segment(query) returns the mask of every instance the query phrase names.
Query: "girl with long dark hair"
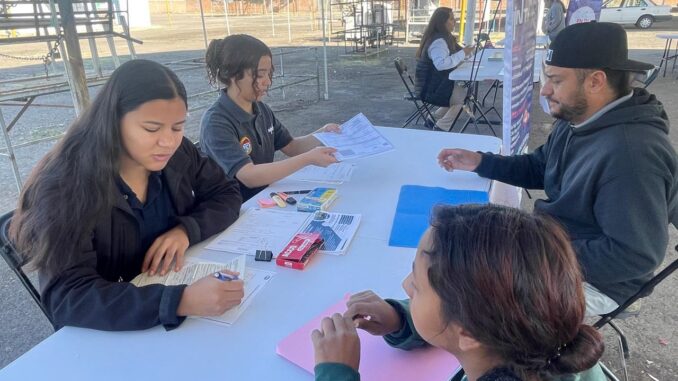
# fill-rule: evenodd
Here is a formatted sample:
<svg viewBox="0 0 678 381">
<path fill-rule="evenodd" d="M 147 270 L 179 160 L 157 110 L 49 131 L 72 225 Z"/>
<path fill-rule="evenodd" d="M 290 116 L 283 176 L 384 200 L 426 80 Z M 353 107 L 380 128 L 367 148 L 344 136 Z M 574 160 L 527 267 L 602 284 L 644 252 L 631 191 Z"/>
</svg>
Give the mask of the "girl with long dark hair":
<svg viewBox="0 0 678 381">
<path fill-rule="evenodd" d="M 335 149 L 323 146 L 312 134 L 294 138 L 262 100 L 272 83 L 273 70 L 271 50 L 263 42 L 249 35 L 233 35 L 222 39 L 212 40 L 207 50 L 206 61 L 208 76 L 212 85 L 224 85 L 219 98 L 204 114 L 201 123 L 201 148 L 209 156 L 219 163 L 228 176 L 238 180 L 243 198 L 247 200 L 268 185 L 285 177 L 308 165 L 327 166 L 338 161 L 334 156 Z M 317 132 L 339 132 L 339 125 L 327 124 Z M 290 158 L 274 162 L 274 153 L 280 150 Z"/>
<path fill-rule="evenodd" d="M 321 328 L 312 333 L 316 356 L 316 380 L 358 380 L 359 342 L 355 326 L 376 335 L 383 335 L 387 343 L 400 349 L 410 349 L 431 344 L 454 354 L 461 364 L 469 381 L 535 381 L 588 370 L 586 379 L 605 379 L 598 367 L 592 368 L 603 353 L 604 345 L 598 331 L 583 323 L 585 306 L 581 274 L 575 254 L 565 231 L 549 218 L 506 207 L 491 205 L 466 205 L 457 207 L 445 206 L 436 208 L 431 226 L 421 239 L 411 272 L 402 285 L 410 299 L 405 301 L 384 300 L 370 291 L 352 295 L 344 316 L 337 314 L 323 320 Z"/>
<path fill-rule="evenodd" d="M 70 127 L 63 138 L 35 167 L 26 183 L 10 225 L 10 237 L 17 248 L 39 272 L 41 299 L 56 328 L 67 325 L 104 330 L 129 330 L 144 329 L 160 324 L 169 329 L 178 326 L 188 315 L 205 316 L 219 315 L 229 308 L 240 303 L 243 293 L 243 282 L 222 282 L 213 277 L 206 277 L 189 286 L 164 286 L 159 284 L 137 287 L 128 282 L 142 272 L 161 275 L 182 269 L 186 247 L 201 241 L 226 228 L 237 219 L 242 201 L 235 182 L 227 179 L 216 163 L 202 156 L 193 144 L 183 136 L 187 109 L 187 95 L 183 84 L 173 72 L 160 64 L 145 60 L 131 60 L 117 68 L 92 103 Z"/>
<path fill-rule="evenodd" d="M 470 55 L 474 48 L 473 46 L 463 48 L 458 44 L 457 39 L 452 33 L 456 22 L 452 8 L 439 7 L 434 12 L 425 30 L 416 54 L 417 63 L 415 74 L 415 90 L 422 100 L 428 103 L 439 107 L 434 114 L 436 118 L 436 125 L 439 129 L 450 130 L 455 117 L 461 108 L 465 94 L 459 89 L 454 93 L 454 81 L 449 80 L 449 73 L 466 59 Z"/>
</svg>

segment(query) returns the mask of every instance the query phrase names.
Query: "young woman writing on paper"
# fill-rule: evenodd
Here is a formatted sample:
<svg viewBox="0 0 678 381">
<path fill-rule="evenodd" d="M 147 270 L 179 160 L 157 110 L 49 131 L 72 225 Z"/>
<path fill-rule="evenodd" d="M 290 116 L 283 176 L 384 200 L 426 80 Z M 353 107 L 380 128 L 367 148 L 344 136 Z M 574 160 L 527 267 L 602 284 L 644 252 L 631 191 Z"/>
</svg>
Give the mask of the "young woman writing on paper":
<svg viewBox="0 0 678 381">
<path fill-rule="evenodd" d="M 456 22 L 452 8 L 439 7 L 434 12 L 425 30 L 416 54 L 417 61 L 415 75 L 415 91 L 424 102 L 440 107 L 434 112 L 437 127 L 444 130 L 450 130 L 455 117 L 461 108 L 465 95 L 463 89 L 455 89 L 455 82 L 449 79 L 449 73 L 466 59 L 474 50 L 473 46 L 463 48 L 458 44 L 457 39 L 452 33 Z"/>
<path fill-rule="evenodd" d="M 410 274 L 402 284 L 410 299 L 406 301 L 384 300 L 369 291 L 353 295 L 343 316 L 337 314 L 322 321 L 322 326 L 312 334 L 316 358 L 316 380 L 358 380 L 359 341 L 354 324 L 374 335 L 383 335 L 389 345 L 406 350 L 430 344 L 454 354 L 460 362 L 469 381 L 525 381 L 542 380 L 547 377 L 584 371 L 596 364 L 604 349 L 600 334 L 593 327 L 583 324 L 585 306 L 582 285 L 582 276 L 567 236 L 556 223 L 546 218 L 506 207 L 468 205 L 457 207 L 440 207 L 434 213 L 432 224 L 422 238 Z M 587 375 L 589 381 L 603 375 Z M 599 372 L 597 367 L 586 373 Z"/>
<path fill-rule="evenodd" d="M 268 106 L 261 101 L 272 84 L 273 67 L 271 51 L 263 42 L 249 35 L 233 35 L 222 39 L 212 40 L 207 50 L 206 61 L 208 76 L 213 85 L 221 84 L 226 88 L 221 90 L 219 98 L 204 114 L 201 121 L 200 141 L 202 150 L 217 162 L 230 177 L 238 180 L 243 198 L 247 200 L 268 185 L 285 177 L 308 165 L 327 166 L 338 161 L 333 155 L 336 149 L 324 146 L 311 134 L 294 139 Z M 340 132 L 339 125 L 327 124 L 316 132 Z M 274 162 L 274 153 L 280 150 L 290 158 Z"/>
<path fill-rule="evenodd" d="M 169 329 L 178 326 L 187 315 L 207 316 L 218 315 L 241 302 L 243 295 L 242 281 L 224 282 L 210 276 L 189 285 L 173 286 L 153 285 L 137 287 L 128 282 L 142 272 L 162 274 L 182 268 L 187 247 L 223 230 L 237 219 L 241 202 L 236 182 L 226 178 L 216 163 L 202 156 L 195 146 L 183 136 L 187 107 L 185 87 L 171 70 L 153 61 L 133 60 L 120 66 L 112 75 L 92 103 L 70 127 L 65 135 L 34 169 L 26 183 L 10 225 L 10 235 L 18 250 L 27 257 L 39 272 L 42 302 L 56 327 L 75 326 L 104 330 L 129 330 L 144 329 L 160 324 Z"/>
</svg>

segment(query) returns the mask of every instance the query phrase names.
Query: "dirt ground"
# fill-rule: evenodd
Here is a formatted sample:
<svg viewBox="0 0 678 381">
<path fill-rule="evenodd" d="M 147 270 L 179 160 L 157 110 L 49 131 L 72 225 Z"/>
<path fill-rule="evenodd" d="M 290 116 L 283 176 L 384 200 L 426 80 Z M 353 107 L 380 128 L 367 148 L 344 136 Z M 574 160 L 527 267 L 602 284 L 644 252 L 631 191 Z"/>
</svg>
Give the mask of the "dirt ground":
<svg viewBox="0 0 678 381">
<path fill-rule="evenodd" d="M 363 112 L 375 125 L 399 127 L 413 110 L 412 104 L 402 99 L 404 88 L 393 67 L 393 58 L 400 56 L 413 68 L 415 45 L 393 46 L 378 56 L 366 58 L 362 55 L 346 56 L 343 44 L 332 41 L 328 54 L 329 101 L 319 100 L 315 80 L 286 89 L 284 99 L 281 90 L 272 92 L 268 101 L 278 116 L 294 135 L 307 133 L 328 122 L 342 122 L 359 112 Z M 652 295 L 644 300 L 641 315 L 618 323 L 628 336 L 632 354 L 629 362 L 630 380 L 678 380 L 678 304 L 676 300 L 678 277 L 674 275 L 658 287 Z M 0 368 L 9 363 L 51 334 L 51 327 L 4 262 L 0 264 L 0 348 Z M 171 23 L 163 14 L 153 18 L 154 28 L 131 31 L 134 37 L 143 40 L 145 44 L 135 47 L 139 56 L 164 63 L 200 57 L 205 53 L 199 18 L 194 15 L 173 15 Z M 319 32 L 308 15 L 292 16 L 292 42 L 288 41 L 286 15 L 276 15 L 275 37 L 270 24 L 270 16 L 231 17 L 230 21 L 231 33 L 247 33 L 257 36 L 273 47 L 320 46 Z M 11 138 L 15 144 L 60 134 L 74 117 L 73 110 L 66 108 L 40 108 L 29 109 L 12 131 Z M 656 33 L 678 30 L 678 21 L 647 31 L 627 28 L 632 57 L 658 64 L 665 41 L 655 38 Z M 672 123 L 678 122 L 677 72 L 669 71 L 669 75 L 656 79 L 649 89 L 664 103 Z M 0 157 L 0 212 L 10 211 L 16 205 L 17 191 L 7 157 Z M 273 63 L 284 68 L 286 75 L 316 74 L 316 62 L 312 52 L 303 51 L 285 56 L 282 66 L 276 58 Z M 49 150 L 54 142 L 44 142 L 15 150 L 21 175 L 25 179 L 33 165 Z M 2 58 L 0 62 L 0 80 L 42 74 L 42 65 L 27 65 L 27 62 Z M 533 129 L 529 145 L 533 149 L 543 143 L 548 135 L 551 118 L 534 105 Z M 197 139 L 199 121 L 203 111 L 200 107 L 213 102 L 214 92 L 191 99 L 190 107 L 195 110 L 190 113 L 186 134 Z M 191 95 L 209 90 L 204 71 L 199 68 L 178 73 Z M 1 53 L 21 56 L 32 56 L 46 53 L 44 44 L 0 46 Z M 612 368 L 619 368 L 614 333 L 604 328 L 608 348 L 603 360 Z M 207 16 L 208 38 L 222 37 L 227 33 L 223 17 Z M 70 94 L 60 93 L 39 98 L 40 104 L 71 104 Z M 678 244 L 678 235 L 672 227 L 665 265 L 677 258 L 672 248 Z M 19 111 L 19 107 L 2 107 L 5 121 L 11 120 Z M 670 134 L 674 147 L 678 147 L 678 133 L 673 129 Z M 127 54 L 126 44 L 117 41 L 118 53 Z M 533 201 L 525 198 L 523 207 L 530 209 Z M 105 57 L 108 53 L 102 41 L 100 54 Z M 471 133 L 489 134 L 489 130 L 482 128 Z M 107 68 L 112 68 L 111 58 L 104 58 Z M 83 54 L 88 57 L 88 46 L 82 44 Z M 532 192 L 533 197 L 540 197 L 540 192 Z"/>
</svg>

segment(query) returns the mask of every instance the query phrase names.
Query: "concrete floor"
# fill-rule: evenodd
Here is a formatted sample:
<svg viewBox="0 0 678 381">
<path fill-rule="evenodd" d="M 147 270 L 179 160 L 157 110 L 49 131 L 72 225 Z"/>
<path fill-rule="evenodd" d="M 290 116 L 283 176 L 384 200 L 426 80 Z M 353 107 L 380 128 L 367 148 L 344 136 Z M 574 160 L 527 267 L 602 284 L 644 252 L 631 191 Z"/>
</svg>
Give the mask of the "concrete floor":
<svg viewBox="0 0 678 381">
<path fill-rule="evenodd" d="M 414 46 L 393 47 L 381 56 L 368 59 L 343 57 L 343 47 L 330 49 L 328 73 L 330 84 L 330 101 L 317 101 L 315 82 L 288 89 L 284 101 L 280 91 L 271 93 L 268 102 L 279 117 L 295 136 L 307 133 L 328 122 L 342 122 L 362 111 L 375 125 L 399 127 L 413 109 L 412 104 L 402 100 L 404 89 L 393 67 L 393 58 L 401 56 L 413 67 Z M 678 277 L 674 275 L 658 287 L 652 295 L 643 301 L 643 310 L 640 316 L 623 321 L 620 325 L 628 335 L 632 353 L 629 362 L 631 380 L 678 380 L 678 305 L 675 291 L 678 287 Z M 53 333 L 51 327 L 15 277 L 2 261 L 0 265 L 0 344 L 0 369 Z M 143 57 L 165 62 L 201 56 L 202 41 L 195 19 L 187 17 L 181 20 L 174 19 L 174 26 L 140 31 L 133 34 L 146 42 L 138 50 Z M 24 141 L 60 132 L 75 117 L 69 109 L 36 109 L 28 112 L 12 133 L 13 141 Z M 633 58 L 658 63 L 664 43 L 653 36 L 660 30 L 641 31 L 628 29 Z M 666 77 L 659 77 L 650 88 L 665 105 L 671 121 L 678 122 L 677 71 Z M 13 209 L 17 195 L 10 166 L 3 157 L 0 161 L 0 213 Z M 52 146 L 51 142 L 17 150 L 20 169 L 24 180 L 34 164 Z M 551 118 L 535 106 L 530 148 L 535 148 L 544 142 L 548 134 Z M 315 61 L 307 54 L 291 56 L 285 64 L 291 74 L 315 72 Z M 309 23 L 300 18 L 295 23 L 295 45 L 317 45 L 317 31 L 310 30 Z M 179 73 L 191 94 L 208 89 L 204 73 L 201 69 Z M 15 63 L 1 62 L 0 77 L 6 78 L 40 72 L 40 66 L 19 66 Z M 604 359 L 613 369 L 617 366 L 614 334 L 605 328 L 604 332 L 608 346 Z M 233 18 L 231 26 L 233 32 L 247 32 L 253 23 L 265 21 L 255 18 Z M 286 34 L 271 35 L 263 28 L 255 34 L 273 46 L 286 45 Z M 189 137 L 196 138 L 202 110 L 190 113 L 186 132 Z M 222 22 L 214 18 L 207 20 L 211 38 L 224 33 Z M 671 227 L 669 249 L 665 264 L 677 258 L 672 248 L 678 243 L 677 231 Z M 40 99 L 44 103 L 70 104 L 69 94 L 58 94 Z M 15 47 L 13 53 L 29 54 L 30 46 Z M 211 103 L 209 96 L 194 100 L 191 105 Z M 678 148 L 678 131 L 671 130 L 671 140 Z M 19 110 L 3 111 L 6 120 Z M 532 200 L 525 199 L 523 207 L 532 208 Z M 672 23 L 663 29 L 676 30 Z M 489 130 L 482 128 L 478 133 L 489 134 Z M 533 197 L 540 197 L 540 192 L 532 192 Z"/>
</svg>

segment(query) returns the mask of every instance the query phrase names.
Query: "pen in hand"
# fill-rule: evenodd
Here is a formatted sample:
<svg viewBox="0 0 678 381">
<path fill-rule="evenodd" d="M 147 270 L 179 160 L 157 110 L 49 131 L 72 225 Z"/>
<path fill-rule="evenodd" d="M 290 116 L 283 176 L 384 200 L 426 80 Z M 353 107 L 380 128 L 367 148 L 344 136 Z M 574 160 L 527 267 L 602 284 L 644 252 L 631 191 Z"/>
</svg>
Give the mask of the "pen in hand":
<svg viewBox="0 0 678 381">
<path fill-rule="evenodd" d="M 214 273 L 213 276 L 219 280 L 224 281 L 233 281 L 238 280 L 238 276 L 236 275 L 232 275 L 224 273 L 220 271 L 218 271 Z"/>
</svg>

